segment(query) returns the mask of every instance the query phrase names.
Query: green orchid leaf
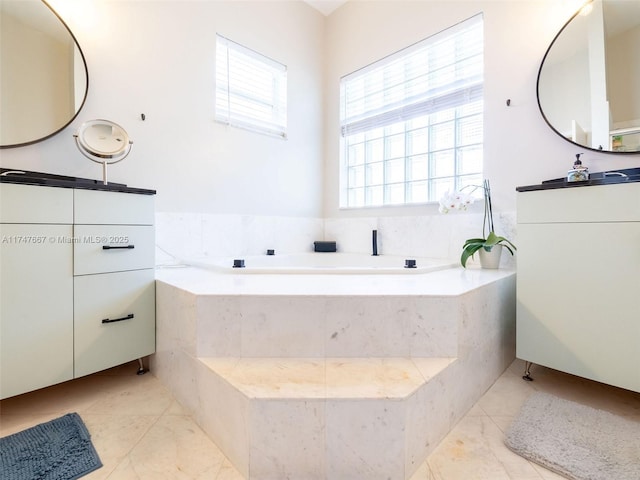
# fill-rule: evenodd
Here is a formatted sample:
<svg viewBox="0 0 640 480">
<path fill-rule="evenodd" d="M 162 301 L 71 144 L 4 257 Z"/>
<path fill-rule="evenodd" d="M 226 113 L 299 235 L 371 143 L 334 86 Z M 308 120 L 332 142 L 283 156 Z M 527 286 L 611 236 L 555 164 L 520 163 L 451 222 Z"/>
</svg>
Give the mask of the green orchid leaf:
<svg viewBox="0 0 640 480">
<path fill-rule="evenodd" d="M 514 244 L 507 239 L 503 237 L 499 237 L 501 238 L 501 242 L 504 242 L 504 246 L 513 254 L 513 250 L 517 250 L 517 249 Z"/>
<path fill-rule="evenodd" d="M 466 268 L 466 263 L 469 257 L 471 257 L 473 254 L 467 250 L 463 250 L 460 261 L 463 268 Z"/>
<path fill-rule="evenodd" d="M 485 246 L 489 246 L 490 247 L 499 243 L 503 237 L 500 237 L 496 235 L 493 231 L 491 231 L 488 236 L 485 242 Z"/>
<path fill-rule="evenodd" d="M 468 259 L 474 255 L 479 249 L 483 247 L 483 243 L 475 243 L 471 244 L 467 244 L 463 250 L 461 257 L 461 265 L 466 269 L 466 264 Z"/>
<path fill-rule="evenodd" d="M 485 239 L 483 238 L 473 238 L 471 239 L 467 239 L 464 244 L 463 247 L 464 249 L 467 245 L 476 244 L 483 244 L 485 243 Z"/>
</svg>

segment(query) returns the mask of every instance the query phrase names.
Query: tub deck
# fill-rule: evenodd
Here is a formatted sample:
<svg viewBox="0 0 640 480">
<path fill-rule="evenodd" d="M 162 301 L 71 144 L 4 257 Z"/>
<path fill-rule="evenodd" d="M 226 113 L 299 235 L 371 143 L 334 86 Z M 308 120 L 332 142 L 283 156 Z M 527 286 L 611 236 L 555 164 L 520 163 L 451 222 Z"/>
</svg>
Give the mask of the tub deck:
<svg viewBox="0 0 640 480">
<path fill-rule="evenodd" d="M 340 275 L 309 274 L 291 275 L 283 274 L 223 275 L 201 268 L 177 266 L 178 267 L 156 268 L 156 279 L 162 282 L 190 292 L 196 295 L 362 295 L 366 296 L 387 295 L 408 295 L 457 296 L 492 282 L 515 275 L 514 270 L 484 270 L 477 268 L 464 269 L 459 267 L 422 274 L 403 275 L 389 274 L 362 274 Z"/>
<path fill-rule="evenodd" d="M 151 365 L 157 375 L 247 479 L 301 478 L 310 479 L 407 479 L 515 357 L 515 272 L 503 270 L 455 269 L 420 275 L 217 275 L 208 271 L 190 268 L 157 270 L 157 351 Z"/>
</svg>

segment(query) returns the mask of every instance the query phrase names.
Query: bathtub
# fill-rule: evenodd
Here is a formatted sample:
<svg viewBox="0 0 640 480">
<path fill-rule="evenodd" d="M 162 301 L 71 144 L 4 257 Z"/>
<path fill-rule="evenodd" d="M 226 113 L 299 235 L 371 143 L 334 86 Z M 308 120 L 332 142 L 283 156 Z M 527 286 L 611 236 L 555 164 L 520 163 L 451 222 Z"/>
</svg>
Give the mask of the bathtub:
<svg viewBox="0 0 640 480">
<path fill-rule="evenodd" d="M 414 274 L 427 273 L 452 268 L 458 264 L 445 259 L 438 259 L 419 257 L 390 256 L 384 255 L 376 256 L 361 254 L 337 253 L 317 253 L 275 255 L 245 256 L 221 258 L 192 259 L 184 261 L 186 265 L 208 269 L 216 272 L 230 274 Z M 234 264 L 243 264 L 243 267 L 234 267 Z M 416 265 L 408 269 L 406 265 Z"/>
<path fill-rule="evenodd" d="M 163 382 L 246 479 L 252 470 L 274 478 L 364 478 L 406 478 L 407 469 L 416 468 L 505 370 L 515 357 L 515 271 L 448 267 L 451 263 L 416 258 L 417 269 L 404 269 L 405 257 L 320 253 L 309 254 L 244 257 L 246 268 L 232 268 L 234 257 L 194 262 L 193 267 L 177 265 L 156 270 L 156 314 L 157 350 L 150 360 L 153 373 Z M 411 273 L 430 271 L 423 276 Z M 289 272 L 309 275 L 276 274 Z"/>
</svg>

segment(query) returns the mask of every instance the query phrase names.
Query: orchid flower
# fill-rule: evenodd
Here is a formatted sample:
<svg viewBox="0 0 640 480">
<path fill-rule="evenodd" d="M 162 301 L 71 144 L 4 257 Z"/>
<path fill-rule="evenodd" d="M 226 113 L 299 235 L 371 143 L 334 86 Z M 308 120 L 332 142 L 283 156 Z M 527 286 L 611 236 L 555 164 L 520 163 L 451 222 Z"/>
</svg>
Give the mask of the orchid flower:
<svg viewBox="0 0 640 480">
<path fill-rule="evenodd" d="M 469 205 L 473 204 L 476 198 L 471 195 L 476 189 L 483 189 L 485 202 L 484 209 L 483 232 L 484 237 L 487 225 L 489 232 L 494 232 L 494 226 L 492 212 L 491 196 L 489 180 L 484 180 L 482 185 L 468 185 L 462 188 L 458 191 L 451 192 L 447 191 L 440 200 L 439 212 L 444 214 L 448 213 L 452 210 L 457 210 L 466 211 Z M 464 189 L 472 189 L 466 193 Z"/>
</svg>

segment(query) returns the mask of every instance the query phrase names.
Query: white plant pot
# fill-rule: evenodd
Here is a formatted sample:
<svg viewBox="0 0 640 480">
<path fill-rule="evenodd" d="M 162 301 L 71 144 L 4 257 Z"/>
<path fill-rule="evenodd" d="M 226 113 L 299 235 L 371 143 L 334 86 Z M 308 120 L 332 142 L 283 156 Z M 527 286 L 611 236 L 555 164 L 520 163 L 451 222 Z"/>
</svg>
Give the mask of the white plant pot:
<svg viewBox="0 0 640 480">
<path fill-rule="evenodd" d="M 481 267 L 487 269 L 498 269 L 500 263 L 502 252 L 503 246 L 498 244 L 493 246 L 490 251 L 486 251 L 483 247 L 478 251 Z"/>
</svg>

